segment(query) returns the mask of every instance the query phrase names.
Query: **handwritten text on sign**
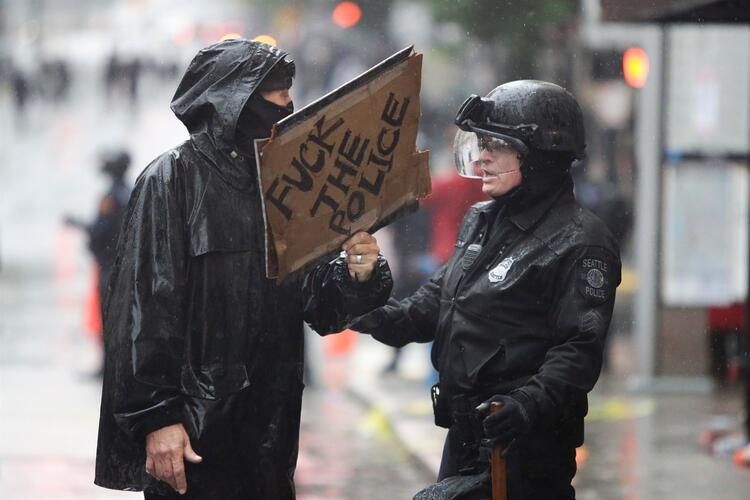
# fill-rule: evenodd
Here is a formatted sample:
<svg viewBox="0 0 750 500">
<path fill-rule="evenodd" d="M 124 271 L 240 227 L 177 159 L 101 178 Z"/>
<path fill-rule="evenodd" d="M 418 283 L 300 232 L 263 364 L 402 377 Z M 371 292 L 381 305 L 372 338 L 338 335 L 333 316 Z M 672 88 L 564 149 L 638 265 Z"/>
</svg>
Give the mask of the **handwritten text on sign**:
<svg viewBox="0 0 750 500">
<path fill-rule="evenodd" d="M 380 117 L 382 125 L 376 139 L 364 138 L 346 127 L 338 144 L 331 138 L 336 131 L 347 125 L 342 117 L 334 121 L 327 120 L 325 115 L 318 119 L 308 134 L 306 141 L 300 144 L 298 153 L 291 161 L 290 165 L 296 174 L 291 175 L 283 174 L 275 178 L 265 194 L 266 198 L 288 221 L 294 217 L 294 210 L 285 202 L 290 192 L 295 189 L 306 193 L 318 188 L 316 199 L 309 208 L 309 216 L 315 217 L 323 205 L 333 209 L 329 222 L 330 229 L 344 235 L 351 234 L 351 223 L 356 221 L 366 212 L 367 194 L 378 198 L 387 174 L 391 171 L 394 152 L 399 142 L 400 130 L 410 102 L 409 97 L 398 98 L 393 92 L 389 94 Z M 314 176 L 322 170 L 330 158 L 334 158 L 332 171 L 320 187 L 315 185 Z M 362 174 L 356 182 L 361 169 Z"/>
</svg>

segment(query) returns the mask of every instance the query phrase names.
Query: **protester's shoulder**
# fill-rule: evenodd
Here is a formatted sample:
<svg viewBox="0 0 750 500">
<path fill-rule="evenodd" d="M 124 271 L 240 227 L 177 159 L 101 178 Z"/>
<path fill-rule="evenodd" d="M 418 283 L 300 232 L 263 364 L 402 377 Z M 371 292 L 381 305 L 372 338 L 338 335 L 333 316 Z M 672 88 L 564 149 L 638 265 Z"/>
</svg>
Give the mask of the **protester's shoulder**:
<svg viewBox="0 0 750 500">
<path fill-rule="evenodd" d="M 184 161 L 181 161 L 186 151 L 186 145 L 182 144 L 163 153 L 150 162 L 141 173 L 137 179 L 135 185 L 135 191 L 146 188 L 167 189 L 174 187 L 183 182 L 186 174 L 186 169 Z"/>
</svg>

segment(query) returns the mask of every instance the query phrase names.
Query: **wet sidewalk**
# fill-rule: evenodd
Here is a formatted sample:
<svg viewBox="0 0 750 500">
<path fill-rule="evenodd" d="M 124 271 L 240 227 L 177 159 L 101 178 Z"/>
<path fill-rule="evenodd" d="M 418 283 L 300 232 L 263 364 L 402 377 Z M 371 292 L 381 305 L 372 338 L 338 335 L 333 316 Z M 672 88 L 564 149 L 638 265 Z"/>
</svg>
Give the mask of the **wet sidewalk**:
<svg viewBox="0 0 750 500">
<path fill-rule="evenodd" d="M 720 457 L 709 455 L 699 440 L 700 434 L 719 415 L 734 422 L 734 427 L 739 430 L 742 410 L 739 394 L 729 391 L 718 393 L 660 394 L 632 393 L 622 389 L 622 379 L 616 374 L 601 380 L 591 395 L 589 415 L 586 422 L 586 443 L 578 452 L 579 470 L 574 482 L 579 500 L 698 500 L 702 499 L 743 500 L 750 498 L 750 469 L 736 467 L 728 456 Z M 420 374 L 385 375 L 380 372 L 390 359 L 390 350 L 363 335 L 354 353 L 352 363 L 357 369 L 352 371 L 348 387 L 350 391 L 382 414 L 398 439 L 419 463 L 436 477 L 446 430 L 434 427 L 428 385 Z"/>
</svg>

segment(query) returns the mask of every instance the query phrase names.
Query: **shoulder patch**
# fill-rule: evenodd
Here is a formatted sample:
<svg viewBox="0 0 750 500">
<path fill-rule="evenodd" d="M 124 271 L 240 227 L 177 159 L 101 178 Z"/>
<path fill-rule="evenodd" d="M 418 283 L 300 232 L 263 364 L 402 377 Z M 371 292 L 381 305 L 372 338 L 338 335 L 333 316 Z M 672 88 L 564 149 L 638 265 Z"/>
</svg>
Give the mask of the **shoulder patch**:
<svg viewBox="0 0 750 500">
<path fill-rule="evenodd" d="M 580 294 L 589 302 L 593 304 L 600 304 L 606 302 L 612 297 L 618 283 L 618 279 L 619 273 L 613 262 L 598 255 L 587 255 L 576 261 L 576 286 Z"/>
</svg>

